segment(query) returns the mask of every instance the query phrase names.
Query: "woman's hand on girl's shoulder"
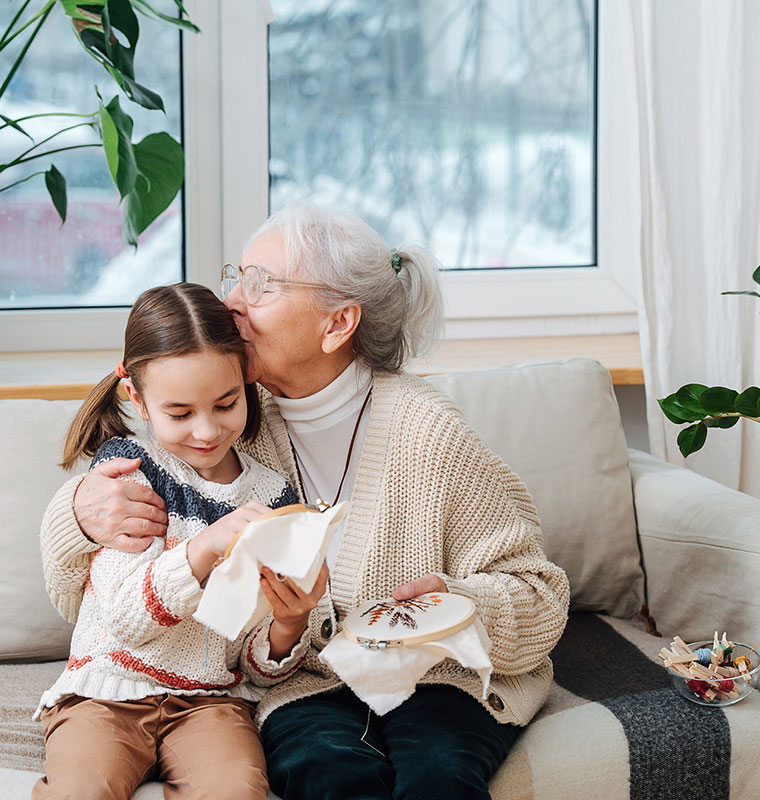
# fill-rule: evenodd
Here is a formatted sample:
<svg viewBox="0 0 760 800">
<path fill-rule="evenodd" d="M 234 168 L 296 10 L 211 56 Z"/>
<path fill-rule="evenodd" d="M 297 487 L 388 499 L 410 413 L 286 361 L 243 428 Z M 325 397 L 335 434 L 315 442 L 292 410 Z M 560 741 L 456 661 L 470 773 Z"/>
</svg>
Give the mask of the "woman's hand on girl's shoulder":
<svg viewBox="0 0 760 800">
<path fill-rule="evenodd" d="M 164 500 L 149 487 L 132 480 L 117 480 L 123 475 L 131 475 L 140 465 L 140 459 L 115 458 L 98 464 L 84 478 L 75 492 L 73 512 L 82 532 L 90 541 L 125 552 L 141 552 L 148 548 L 155 536 L 165 536 L 168 520 Z"/>
</svg>

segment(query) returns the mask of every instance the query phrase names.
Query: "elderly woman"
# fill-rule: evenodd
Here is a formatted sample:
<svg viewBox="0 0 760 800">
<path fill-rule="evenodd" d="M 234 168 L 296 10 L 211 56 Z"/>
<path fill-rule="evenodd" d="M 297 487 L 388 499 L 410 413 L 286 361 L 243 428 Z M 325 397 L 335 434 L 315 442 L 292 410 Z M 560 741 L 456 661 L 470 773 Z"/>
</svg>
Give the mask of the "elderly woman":
<svg viewBox="0 0 760 800">
<path fill-rule="evenodd" d="M 302 205 L 275 214 L 255 233 L 245 251 L 241 267 L 224 267 L 222 293 L 250 350 L 249 379 L 262 385 L 263 423 L 251 455 L 290 479 L 304 500 L 350 501 L 350 513 L 327 553 L 330 581 L 324 575 L 311 596 L 286 583 L 264 578 L 261 584 L 275 607 L 267 657 L 278 670 L 292 663 L 292 676 L 268 692 L 257 708 L 273 791 L 285 798 L 488 798 L 488 782 L 524 726 L 545 700 L 553 673 L 548 654 L 564 628 L 569 594 L 566 576 L 543 553 L 539 522 L 525 485 L 486 446 L 444 394 L 401 369 L 405 361 L 433 342 L 441 326 L 442 304 L 434 259 L 421 248 L 391 249 L 374 230 L 353 216 Z M 429 670 L 411 698 L 381 717 L 373 714 L 318 657 L 350 611 L 366 600 L 389 596 L 404 600 L 428 591 L 455 592 L 471 598 L 493 644 L 491 692 L 484 701 L 478 675 L 448 658 Z M 49 591 L 60 612 L 75 617 L 92 550 L 102 545 L 141 550 L 148 537 L 164 534 L 161 501 L 137 484 L 112 479 L 136 466 L 127 461 L 110 463 L 65 485 L 52 502 L 43 525 L 43 551 Z"/>
</svg>

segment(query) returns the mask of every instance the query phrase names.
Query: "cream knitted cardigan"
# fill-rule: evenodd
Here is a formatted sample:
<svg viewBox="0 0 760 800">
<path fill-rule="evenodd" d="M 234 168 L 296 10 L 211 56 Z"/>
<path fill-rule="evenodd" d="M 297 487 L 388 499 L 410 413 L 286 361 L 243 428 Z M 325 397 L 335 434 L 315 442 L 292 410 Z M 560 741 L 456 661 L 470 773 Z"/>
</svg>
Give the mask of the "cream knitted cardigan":
<svg viewBox="0 0 760 800">
<path fill-rule="evenodd" d="M 447 397 L 425 381 L 409 375 L 375 372 L 371 412 L 347 519 L 331 578 L 331 589 L 310 616 L 310 648 L 303 666 L 284 682 L 269 689 L 257 708 L 259 725 L 277 706 L 342 685 L 339 680 L 317 657 L 346 614 L 365 600 L 387 596 L 398 585 L 430 572 L 440 574 L 451 591 L 471 597 L 493 644 L 491 694 L 483 701 L 479 677 L 448 658 L 429 671 L 422 682 L 450 684 L 470 693 L 500 722 L 526 725 L 545 700 L 553 674 L 548 655 L 565 627 L 570 590 L 563 570 L 545 559 L 538 517 L 524 483 L 486 446 Z M 78 477 L 63 486 L 50 504 L 42 526 L 43 563 L 50 596 L 61 614 L 75 619 L 91 551 L 96 548 L 82 537 L 71 508 Z M 299 485 L 287 430 L 272 397 L 262 391 L 262 430 L 250 452 L 254 458 Z"/>
</svg>

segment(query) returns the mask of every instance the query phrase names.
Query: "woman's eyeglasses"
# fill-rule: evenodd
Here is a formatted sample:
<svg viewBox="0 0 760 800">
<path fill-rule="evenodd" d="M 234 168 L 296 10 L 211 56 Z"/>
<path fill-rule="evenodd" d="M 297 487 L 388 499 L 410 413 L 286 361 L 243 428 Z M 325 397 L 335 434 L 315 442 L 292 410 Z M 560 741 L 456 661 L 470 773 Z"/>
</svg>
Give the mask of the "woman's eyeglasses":
<svg viewBox="0 0 760 800">
<path fill-rule="evenodd" d="M 254 306 L 259 303 L 264 292 L 267 284 L 272 283 L 285 284 L 327 289 L 331 287 L 321 284 L 273 277 L 265 272 L 261 267 L 254 265 L 241 267 L 226 263 L 221 269 L 221 287 L 222 299 L 226 298 L 238 283 L 240 284 L 243 298 L 247 305 Z"/>
</svg>

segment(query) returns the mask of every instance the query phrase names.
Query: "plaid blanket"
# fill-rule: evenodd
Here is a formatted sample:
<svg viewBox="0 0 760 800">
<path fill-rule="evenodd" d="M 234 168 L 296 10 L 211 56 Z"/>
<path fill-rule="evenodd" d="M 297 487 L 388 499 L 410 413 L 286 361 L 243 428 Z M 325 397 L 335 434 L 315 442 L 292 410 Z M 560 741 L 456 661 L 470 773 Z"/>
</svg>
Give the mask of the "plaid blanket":
<svg viewBox="0 0 760 800">
<path fill-rule="evenodd" d="M 490 785 L 494 800 L 693 800 L 696 796 L 717 800 L 755 800 L 760 794 L 760 758 L 755 754 L 760 735 L 760 697 L 757 692 L 735 705 L 721 709 L 700 707 L 677 694 L 656 654 L 669 640 L 654 637 L 632 622 L 591 614 L 573 614 L 554 654 L 555 680 L 546 704 L 524 732 Z M 42 691 L 54 681 L 65 662 L 0 665 L 0 767 L 43 772 L 44 746 L 41 726 L 29 719 Z"/>
</svg>

